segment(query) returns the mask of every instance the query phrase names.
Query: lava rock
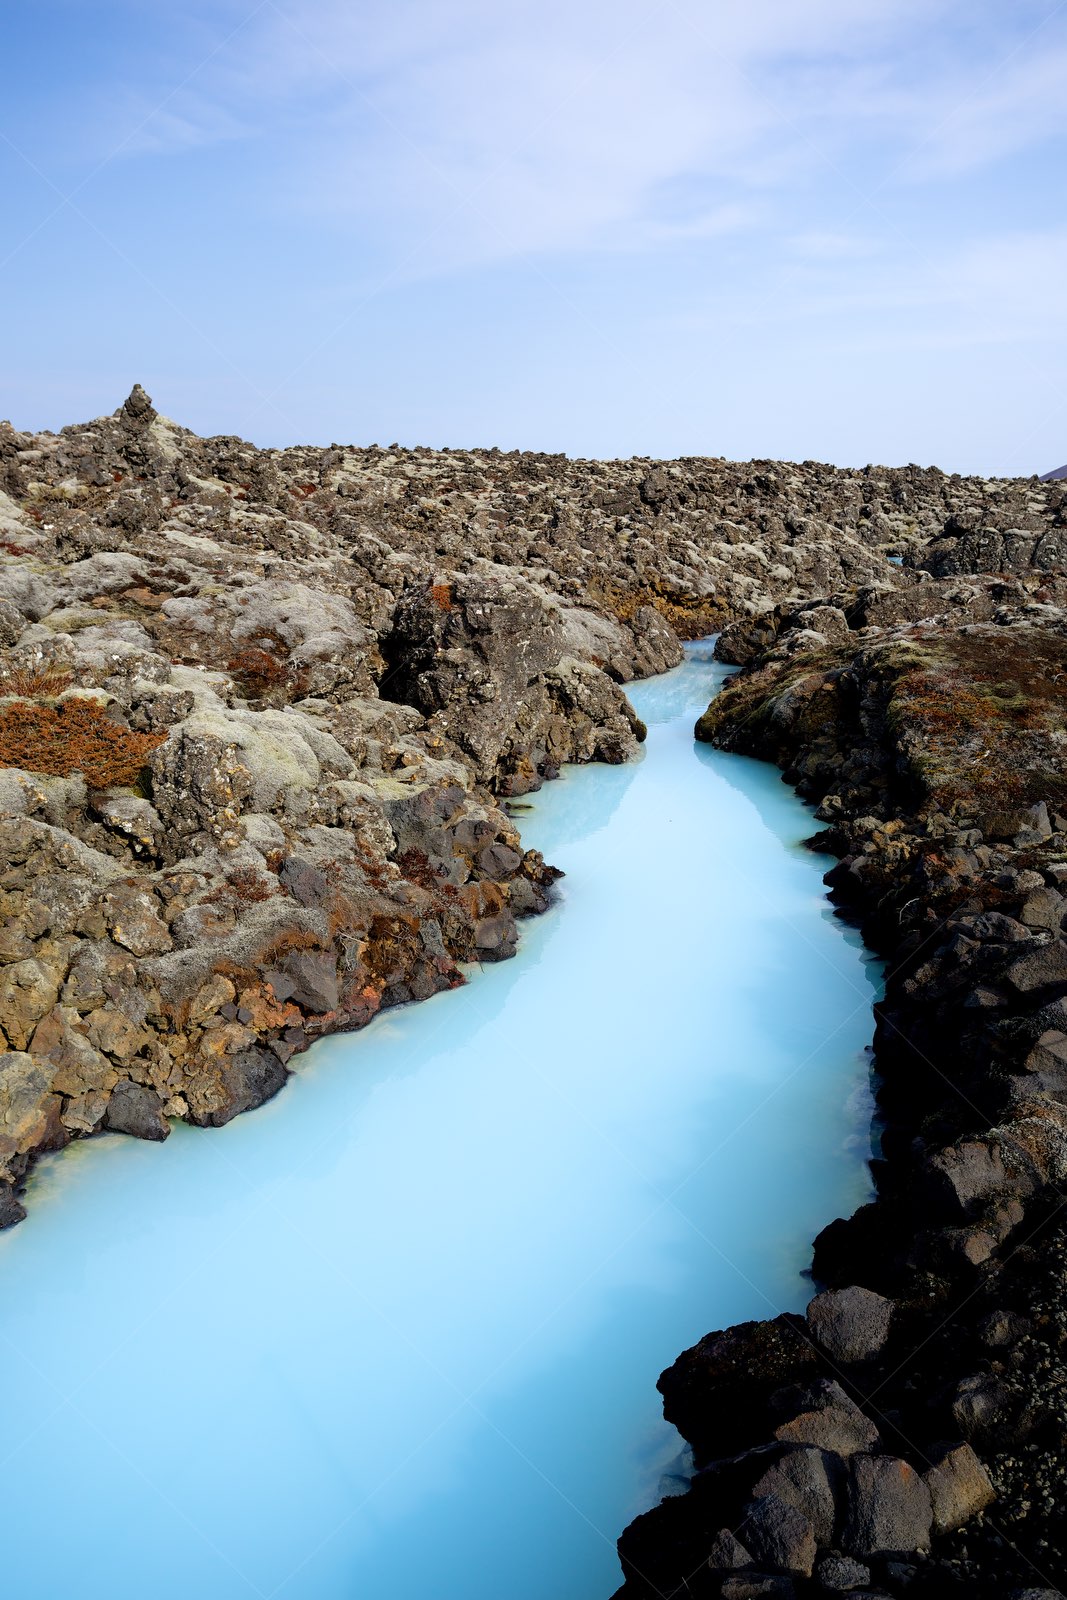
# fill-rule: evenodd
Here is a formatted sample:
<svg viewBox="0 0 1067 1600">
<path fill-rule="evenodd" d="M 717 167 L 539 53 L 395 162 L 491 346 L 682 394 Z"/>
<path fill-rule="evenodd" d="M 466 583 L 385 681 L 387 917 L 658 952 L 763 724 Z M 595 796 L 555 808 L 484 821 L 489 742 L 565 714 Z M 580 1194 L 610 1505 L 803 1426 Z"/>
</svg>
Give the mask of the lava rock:
<svg viewBox="0 0 1067 1600">
<path fill-rule="evenodd" d="M 869 1567 L 850 1557 L 838 1554 L 829 1554 L 819 1561 L 816 1575 L 822 1588 L 831 1593 L 839 1593 L 859 1589 L 871 1582 L 871 1571 Z"/>
<path fill-rule="evenodd" d="M 739 1531 L 759 1566 L 803 1577 L 811 1576 L 817 1549 L 814 1531 L 808 1519 L 785 1500 L 772 1493 L 753 1500 L 745 1507 L 739 1527 Z"/>
<path fill-rule="evenodd" d="M 923 1476 L 931 1496 L 934 1530 L 938 1533 L 954 1531 L 988 1506 L 995 1498 L 995 1492 L 988 1474 L 970 1446 L 965 1443 L 946 1450 Z"/>
<path fill-rule="evenodd" d="M 801 1513 L 812 1527 L 817 1543 L 822 1547 L 833 1543 L 836 1515 L 835 1490 L 840 1478 L 840 1459 L 822 1450 L 802 1447 L 785 1451 L 776 1463 L 757 1480 L 751 1491 L 752 1500 L 772 1494 Z"/>
<path fill-rule="evenodd" d="M 124 1133 L 144 1140 L 163 1141 L 169 1136 L 170 1126 L 163 1112 L 163 1102 L 154 1090 L 124 1079 L 112 1089 L 103 1123 L 109 1130 Z"/>
<path fill-rule="evenodd" d="M 880 1353 L 888 1338 L 893 1307 L 891 1301 L 870 1290 L 854 1285 L 842 1289 L 825 1291 L 809 1303 L 806 1314 L 808 1325 L 813 1337 L 834 1361 L 847 1364 L 871 1359 Z"/>
<path fill-rule="evenodd" d="M 774 1437 L 783 1442 L 809 1446 L 841 1456 L 847 1456 L 870 1449 L 879 1443 L 879 1434 L 876 1426 L 835 1381 L 822 1379 L 795 1396 L 796 1410 L 775 1429 Z"/>
<path fill-rule="evenodd" d="M 933 1511 L 930 1491 L 920 1475 L 908 1464 L 896 1457 L 859 1454 L 853 1457 L 850 1463 L 842 1544 L 847 1552 L 860 1559 L 907 1554 L 918 1549 L 928 1549 L 933 1525 Z"/>
<path fill-rule="evenodd" d="M 732 1571 L 752 1565 L 752 1555 L 730 1530 L 723 1528 L 716 1534 L 708 1554 L 707 1565 L 712 1571 Z"/>
</svg>

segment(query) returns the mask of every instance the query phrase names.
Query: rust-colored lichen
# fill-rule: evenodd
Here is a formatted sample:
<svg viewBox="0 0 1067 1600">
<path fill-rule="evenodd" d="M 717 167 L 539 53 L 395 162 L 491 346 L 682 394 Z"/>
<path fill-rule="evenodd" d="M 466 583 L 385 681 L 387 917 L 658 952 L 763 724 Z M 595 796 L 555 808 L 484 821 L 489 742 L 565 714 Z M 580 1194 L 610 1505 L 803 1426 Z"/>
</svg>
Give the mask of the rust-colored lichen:
<svg viewBox="0 0 1067 1600">
<path fill-rule="evenodd" d="M 29 700 L 19 700 L 0 709 L 0 766 L 21 768 L 30 772 L 65 777 L 80 771 L 91 788 L 102 789 L 134 785 L 146 765 L 152 751 L 166 740 L 166 733 L 137 733 L 111 720 L 97 700 L 74 696 L 53 707 Z"/>
</svg>

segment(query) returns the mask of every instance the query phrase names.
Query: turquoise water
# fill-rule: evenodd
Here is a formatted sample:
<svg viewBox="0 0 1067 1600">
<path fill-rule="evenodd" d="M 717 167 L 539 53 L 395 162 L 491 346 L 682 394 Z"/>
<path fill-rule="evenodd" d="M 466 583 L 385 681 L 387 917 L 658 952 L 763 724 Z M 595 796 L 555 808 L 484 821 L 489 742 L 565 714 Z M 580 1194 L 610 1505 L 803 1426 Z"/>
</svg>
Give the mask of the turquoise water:
<svg viewBox="0 0 1067 1600">
<path fill-rule="evenodd" d="M 771 768 L 693 744 L 692 724 L 724 672 L 697 646 L 684 666 L 631 692 L 651 732 L 640 764 L 568 770 L 519 814 L 525 839 L 567 870 L 558 906 L 526 926 L 517 959 L 473 973 L 469 987 L 384 1016 L 363 1032 L 316 1045 L 280 1098 L 216 1132 L 178 1127 L 163 1147 L 110 1135 L 46 1161 L 32 1185 L 29 1220 L 0 1239 L 0 1347 L 5 1371 L 3 1564 L 6 1588 L 24 1600 L 244 1600 L 606 1600 L 619 1580 L 614 1539 L 678 1465 L 679 1440 L 660 1418 L 656 1374 L 709 1328 L 803 1304 L 810 1238 L 866 1195 L 868 1041 L 878 972 L 823 900 L 822 861 L 798 846 L 813 824 Z"/>
</svg>

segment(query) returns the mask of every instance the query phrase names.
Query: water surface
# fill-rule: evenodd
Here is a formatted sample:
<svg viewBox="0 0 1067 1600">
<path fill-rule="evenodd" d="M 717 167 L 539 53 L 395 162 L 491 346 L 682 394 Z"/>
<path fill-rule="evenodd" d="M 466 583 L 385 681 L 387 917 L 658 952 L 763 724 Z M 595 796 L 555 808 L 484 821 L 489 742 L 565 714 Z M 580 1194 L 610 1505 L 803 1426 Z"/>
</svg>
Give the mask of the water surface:
<svg viewBox="0 0 1067 1600">
<path fill-rule="evenodd" d="M 361 1033 L 319 1043 L 275 1102 L 214 1132 L 178 1127 L 162 1148 L 110 1135 L 45 1162 L 32 1186 L 29 1220 L 0 1240 L 0 1346 L 6 1366 L 4 1580 L 24 1600 L 245 1600 L 548 1600 L 605 1600 L 619 1581 L 613 1542 L 630 1516 L 652 1503 L 681 1443 L 660 1417 L 655 1375 L 710 1327 L 804 1305 L 811 1236 L 866 1195 L 867 1043 L 878 972 L 824 902 L 820 861 L 798 845 L 813 823 L 772 768 L 693 744 L 691 725 L 724 672 L 697 646 L 683 667 L 631 693 L 651 732 L 641 763 L 568 770 L 519 814 L 525 840 L 567 870 L 558 906 L 526 926 L 517 959 L 474 972 L 469 987 L 384 1016 Z"/>
</svg>

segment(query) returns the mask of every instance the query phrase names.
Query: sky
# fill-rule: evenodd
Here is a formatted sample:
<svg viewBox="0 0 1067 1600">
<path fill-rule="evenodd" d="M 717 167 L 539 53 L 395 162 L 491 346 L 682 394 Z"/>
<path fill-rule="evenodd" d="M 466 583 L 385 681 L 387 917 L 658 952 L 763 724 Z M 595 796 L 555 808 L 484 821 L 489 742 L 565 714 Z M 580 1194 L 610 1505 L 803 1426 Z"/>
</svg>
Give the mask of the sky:
<svg viewBox="0 0 1067 1600">
<path fill-rule="evenodd" d="M 1067 461 L 1067 0 L 346 0 L 5 0 L 0 9 L 5 91 L 0 117 L 1 414 L 22 428 L 54 428 L 112 411 L 139 380 L 165 414 L 201 433 L 239 434 L 261 445 L 359 443 L 518 447 L 604 457 L 697 455 L 920 465 L 997 475 L 1044 472 Z"/>
</svg>

